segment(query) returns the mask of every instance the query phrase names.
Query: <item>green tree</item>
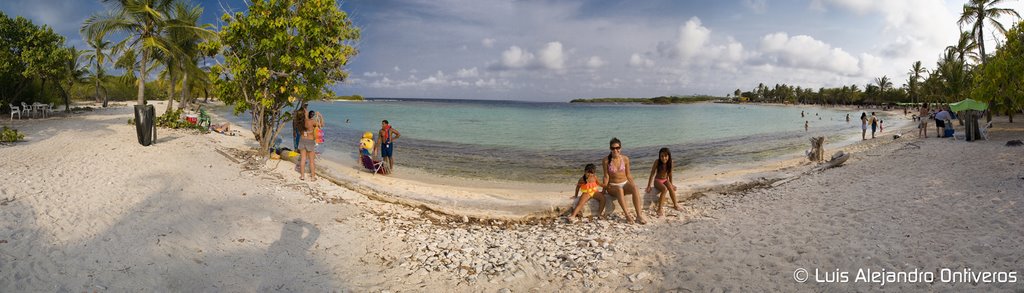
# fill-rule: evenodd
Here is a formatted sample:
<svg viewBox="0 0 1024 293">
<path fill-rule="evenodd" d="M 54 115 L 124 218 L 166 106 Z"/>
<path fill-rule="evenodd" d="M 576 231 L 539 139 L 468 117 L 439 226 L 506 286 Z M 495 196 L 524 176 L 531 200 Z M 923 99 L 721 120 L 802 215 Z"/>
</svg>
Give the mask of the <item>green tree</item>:
<svg viewBox="0 0 1024 293">
<path fill-rule="evenodd" d="M 1000 33 L 1005 34 L 1006 30 L 1002 24 L 995 19 L 1000 16 L 1008 16 L 1013 15 L 1020 19 L 1020 15 L 1012 9 L 994 7 L 1004 1 L 1002 0 L 969 0 L 968 3 L 964 4 L 962 13 L 958 23 L 962 28 L 965 25 L 971 25 L 970 35 L 977 39 L 979 54 L 984 65 L 987 59 L 985 51 L 983 30 L 986 21 Z"/>
<path fill-rule="evenodd" d="M 1011 123 L 1013 122 L 1013 114 L 1021 109 L 1021 105 L 1024 105 L 1024 27 L 1024 21 L 1016 25 L 1006 33 L 1007 41 L 1003 46 L 997 49 L 992 59 L 976 72 L 976 76 L 971 94 L 972 98 L 981 101 L 989 101 L 993 111 L 1001 110 L 1008 115 Z"/>
<path fill-rule="evenodd" d="M 249 7 L 248 13 L 244 14 L 240 12 L 223 16 L 225 24 L 220 33 L 220 41 L 203 44 L 209 48 L 223 48 L 224 63 L 214 66 L 214 71 L 224 79 L 218 81 L 218 96 L 227 103 L 234 105 L 235 113 L 249 111 L 252 121 L 252 130 L 260 146 L 261 152 L 264 156 L 283 126 L 292 118 L 282 108 L 299 105 L 322 96 L 329 84 L 342 81 L 349 75 L 343 68 L 357 52 L 352 43 L 359 38 L 359 31 L 339 8 L 335 0 L 288 1 L 284 0 L 255 0 Z"/>
<path fill-rule="evenodd" d="M 70 56 L 63 46 L 66 40 L 46 25 L 36 26 L 30 21 L 20 16 L 13 19 L 0 12 L 0 99 L 10 103 L 19 99 L 36 80 L 40 81 L 40 88 L 36 98 L 45 91 L 45 85 L 47 80 L 60 75 L 61 66 Z"/>
<path fill-rule="evenodd" d="M 115 46 L 134 53 L 121 56 L 141 57 L 136 64 L 132 59 L 132 68 L 137 72 L 138 86 L 137 100 L 140 105 L 145 103 L 145 87 L 150 65 L 155 59 L 154 53 L 169 55 L 181 54 L 180 49 L 174 42 L 165 35 L 165 31 L 170 28 L 194 30 L 201 30 L 201 28 L 185 25 L 175 21 L 168 16 L 174 1 L 170 0 L 104 0 L 104 2 L 115 4 L 113 10 L 91 16 L 83 23 L 82 30 L 87 35 L 105 35 L 113 33 L 122 33 L 127 37 Z"/>
<path fill-rule="evenodd" d="M 72 47 L 64 49 L 64 58 L 62 63 L 58 69 L 52 77 L 61 93 L 65 106 L 65 111 L 70 113 L 70 94 L 71 88 L 74 84 L 84 82 L 87 72 L 80 62 L 82 58 L 82 52 Z"/>
</svg>

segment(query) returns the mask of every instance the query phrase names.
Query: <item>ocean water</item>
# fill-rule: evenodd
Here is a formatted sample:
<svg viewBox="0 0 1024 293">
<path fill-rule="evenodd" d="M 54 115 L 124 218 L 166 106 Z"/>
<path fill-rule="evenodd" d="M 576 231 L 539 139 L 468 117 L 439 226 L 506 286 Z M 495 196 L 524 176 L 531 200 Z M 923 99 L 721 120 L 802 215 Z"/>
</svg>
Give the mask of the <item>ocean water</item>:
<svg viewBox="0 0 1024 293">
<path fill-rule="evenodd" d="M 859 112 L 843 109 L 707 103 L 670 105 L 614 104 L 584 104 L 499 101 L 374 99 L 364 102 L 313 102 L 309 109 L 325 114 L 327 140 L 325 154 L 327 159 L 351 162 L 356 159 L 358 141 L 364 131 L 378 132 L 381 120 L 387 119 L 402 135 L 395 143 L 395 161 L 398 166 L 416 168 L 440 175 L 533 182 L 564 182 L 577 177 L 588 162 L 598 164 L 608 153 L 608 141 L 615 136 L 622 141 L 623 153 L 631 158 L 633 176 L 645 179 L 661 147 L 668 147 L 672 152 L 677 170 L 721 169 L 728 166 L 770 160 L 801 152 L 809 146 L 808 137 L 827 136 L 827 142 L 846 141 L 859 134 Z M 281 137 L 291 137 L 289 125 Z M 804 131 L 804 121 L 809 123 L 810 131 Z M 847 113 L 852 121 L 845 122 Z"/>
</svg>

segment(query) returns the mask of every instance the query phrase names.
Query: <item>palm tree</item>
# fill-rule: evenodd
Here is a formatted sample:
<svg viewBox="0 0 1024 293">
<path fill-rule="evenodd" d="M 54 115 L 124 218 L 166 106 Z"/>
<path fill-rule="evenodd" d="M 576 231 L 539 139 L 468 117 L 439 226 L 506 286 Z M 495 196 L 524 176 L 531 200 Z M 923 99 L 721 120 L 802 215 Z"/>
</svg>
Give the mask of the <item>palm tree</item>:
<svg viewBox="0 0 1024 293">
<path fill-rule="evenodd" d="M 922 65 L 921 61 L 917 61 L 912 64 L 912 68 L 908 73 L 909 79 L 907 84 L 911 98 L 913 103 L 917 103 L 917 97 L 918 97 L 921 79 L 922 78 L 921 74 L 926 72 L 926 69 Z"/>
<path fill-rule="evenodd" d="M 72 86 L 76 83 L 82 82 L 85 78 L 87 71 L 80 62 L 82 55 L 82 51 L 79 51 L 73 47 L 64 49 L 69 52 L 70 57 L 61 64 L 59 75 L 54 77 L 59 89 L 60 89 L 64 100 L 65 108 L 65 112 L 70 112 L 70 98 L 69 93 Z"/>
<path fill-rule="evenodd" d="M 99 99 L 101 94 L 100 91 L 102 87 L 104 92 L 102 99 L 102 107 L 108 107 L 108 99 L 105 93 L 106 89 L 102 85 L 102 80 L 106 78 L 105 69 L 102 67 L 109 57 L 111 42 L 103 40 L 103 36 L 96 36 L 88 39 L 87 44 L 92 48 L 87 50 L 83 51 L 83 58 L 87 59 L 87 64 L 91 64 L 92 69 L 87 78 L 93 81 L 97 99 Z"/>
<path fill-rule="evenodd" d="M 945 57 L 948 59 L 954 58 L 960 61 L 965 61 L 969 59 L 979 64 L 980 59 L 974 50 L 978 48 L 978 44 L 974 39 L 969 32 L 962 32 L 956 45 L 947 46 L 945 52 L 948 55 L 953 57 Z"/>
<path fill-rule="evenodd" d="M 168 31 L 168 35 L 175 40 L 180 49 L 182 54 L 177 59 L 177 64 L 182 77 L 182 85 L 181 100 L 179 104 L 179 108 L 183 108 L 187 105 L 195 79 L 190 82 L 190 77 L 201 79 L 205 79 L 207 75 L 197 64 L 200 58 L 203 54 L 199 47 L 199 43 L 207 39 L 215 38 L 216 34 L 209 30 L 209 26 L 205 25 L 201 27 L 197 26 L 199 19 L 203 12 L 203 8 L 197 5 L 189 5 L 183 2 L 179 2 L 174 5 L 172 18 L 177 25 L 171 27 Z M 191 29 L 196 27 L 200 29 Z"/>
<path fill-rule="evenodd" d="M 878 87 L 879 91 L 882 93 L 884 93 L 892 87 L 892 83 L 890 79 L 887 76 L 883 75 L 884 76 L 875 79 L 875 83 Z"/>
<path fill-rule="evenodd" d="M 1002 24 L 995 19 L 995 17 L 1012 15 L 1020 18 L 1020 15 L 1012 9 L 994 7 L 1004 1 L 1002 0 L 969 0 L 967 4 L 964 4 L 962 13 L 958 23 L 962 27 L 966 24 L 971 25 L 970 33 L 977 41 L 980 55 L 983 65 L 987 58 L 985 52 L 983 32 L 984 24 L 987 20 L 989 24 L 1002 34 L 1006 34 L 1006 30 Z"/>
<path fill-rule="evenodd" d="M 139 105 L 145 104 L 145 82 L 148 74 L 149 64 L 153 61 L 154 53 L 158 52 L 164 54 L 179 54 L 180 49 L 162 33 L 171 25 L 167 14 L 174 0 L 103 0 L 103 2 L 114 3 L 115 9 L 104 13 L 91 15 L 83 24 L 82 29 L 88 35 L 105 35 L 109 33 L 124 33 L 127 37 L 117 44 L 115 48 L 124 48 L 129 51 L 138 51 L 133 56 L 141 57 L 140 62 L 134 66 L 138 71 L 138 101 Z"/>
</svg>

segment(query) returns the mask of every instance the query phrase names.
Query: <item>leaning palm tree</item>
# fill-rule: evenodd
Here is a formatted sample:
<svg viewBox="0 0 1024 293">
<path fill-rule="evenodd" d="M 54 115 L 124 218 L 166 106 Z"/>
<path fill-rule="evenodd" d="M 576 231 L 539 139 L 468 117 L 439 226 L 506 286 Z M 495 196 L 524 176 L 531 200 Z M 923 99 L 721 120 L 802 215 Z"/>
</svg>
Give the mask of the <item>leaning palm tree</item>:
<svg viewBox="0 0 1024 293">
<path fill-rule="evenodd" d="M 101 88 L 104 92 L 102 98 L 102 107 L 108 107 L 108 99 L 105 93 L 106 89 L 102 87 L 102 82 L 106 77 L 106 73 L 103 66 L 109 58 L 111 42 L 103 40 L 103 36 L 96 36 L 92 38 L 88 38 L 87 44 L 92 48 L 84 51 L 83 52 L 83 58 L 85 58 L 87 63 L 92 69 L 88 74 L 87 79 L 93 81 L 97 100 L 101 95 Z"/>
<path fill-rule="evenodd" d="M 1002 24 L 996 20 L 996 17 L 1013 15 L 1020 18 L 1020 15 L 1012 9 L 994 7 L 1004 1 L 1002 0 L 969 0 L 968 3 L 964 4 L 962 13 L 958 23 L 962 28 L 965 24 L 971 26 L 970 32 L 972 37 L 976 38 L 982 63 L 986 61 L 987 57 L 985 53 L 983 30 L 986 21 L 1000 33 L 1005 34 L 1006 30 Z"/>
<path fill-rule="evenodd" d="M 145 104 L 145 83 L 148 73 L 149 66 L 153 59 L 155 51 L 165 54 L 179 54 L 180 49 L 162 33 L 170 26 L 167 14 L 173 1 L 169 0 L 104 0 L 104 2 L 115 4 L 113 10 L 91 16 L 83 23 L 82 30 L 88 35 L 104 35 L 112 33 L 122 33 L 127 37 L 114 47 L 137 52 L 134 56 L 142 57 L 136 66 L 138 77 L 138 101 L 140 105 Z"/>
<path fill-rule="evenodd" d="M 925 73 L 927 69 L 923 67 L 921 61 L 917 61 L 912 64 L 912 67 L 908 73 L 908 81 L 907 86 L 913 103 L 917 103 L 919 92 L 920 94 L 920 85 L 922 77 L 922 73 Z"/>
<path fill-rule="evenodd" d="M 76 83 L 82 82 L 85 78 L 87 71 L 80 61 L 82 58 L 82 51 L 78 51 L 73 47 L 64 49 L 69 53 L 70 57 L 65 60 L 61 64 L 57 76 L 52 76 L 58 86 L 62 94 L 65 106 L 65 111 L 70 113 L 70 95 L 71 87 Z"/>
</svg>

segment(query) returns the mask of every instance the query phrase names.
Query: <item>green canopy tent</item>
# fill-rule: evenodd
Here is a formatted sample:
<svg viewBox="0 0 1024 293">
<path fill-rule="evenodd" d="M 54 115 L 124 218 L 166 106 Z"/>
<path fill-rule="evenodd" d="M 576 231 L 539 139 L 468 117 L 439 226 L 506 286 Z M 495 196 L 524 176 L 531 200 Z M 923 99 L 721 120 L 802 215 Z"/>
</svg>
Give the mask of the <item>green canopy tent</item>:
<svg viewBox="0 0 1024 293">
<path fill-rule="evenodd" d="M 981 139 L 978 123 L 978 119 L 982 116 L 982 112 L 988 109 L 987 103 L 981 102 L 969 98 L 949 105 L 951 111 L 964 113 L 960 115 L 964 121 L 966 141 L 971 141 Z"/>
<path fill-rule="evenodd" d="M 987 109 L 988 107 L 987 103 L 981 102 L 969 98 L 949 105 L 952 112 L 958 112 L 970 110 L 983 111 Z"/>
</svg>

